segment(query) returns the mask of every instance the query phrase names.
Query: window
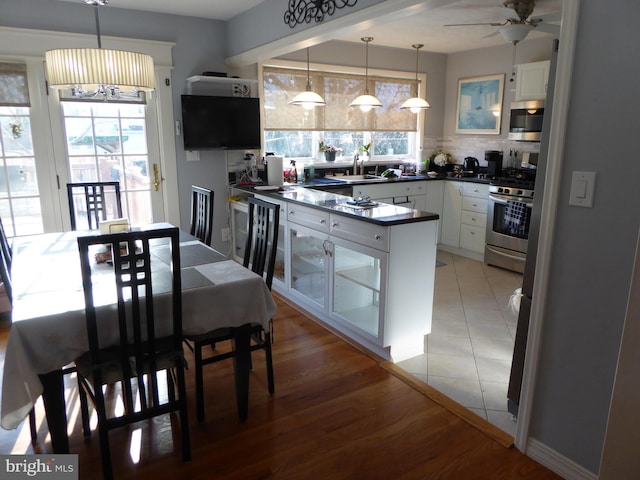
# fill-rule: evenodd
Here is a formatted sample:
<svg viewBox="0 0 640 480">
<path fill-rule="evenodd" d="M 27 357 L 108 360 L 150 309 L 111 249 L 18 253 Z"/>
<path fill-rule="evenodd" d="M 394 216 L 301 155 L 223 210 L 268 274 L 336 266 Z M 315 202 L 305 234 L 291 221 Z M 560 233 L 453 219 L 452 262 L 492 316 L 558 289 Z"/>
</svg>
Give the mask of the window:
<svg viewBox="0 0 640 480">
<path fill-rule="evenodd" d="M 418 123 L 416 114 L 399 108 L 405 99 L 416 96 L 418 85 L 414 79 L 377 76 L 368 76 L 368 90 L 376 95 L 385 106 L 365 113 L 348 106 L 350 102 L 365 90 L 365 75 L 319 71 L 311 72 L 312 89 L 323 96 L 328 104 L 324 107 L 306 110 L 294 105 L 289 105 L 289 101 L 307 86 L 307 70 L 264 66 L 263 73 L 265 120 L 265 150 L 297 159 L 314 159 L 318 153 L 318 146 L 321 141 L 339 147 L 343 155 L 352 156 L 363 144 L 372 143 L 371 154 L 379 159 L 393 155 L 393 159 L 415 158 Z"/>
<path fill-rule="evenodd" d="M 38 234 L 44 232 L 36 172 L 33 142 L 31 132 L 30 102 L 27 84 L 27 66 L 19 63 L 0 63 L 0 213 L 7 236 Z"/>
<path fill-rule="evenodd" d="M 71 182 L 108 181 L 120 181 L 123 198 L 123 213 L 134 226 L 152 222 L 149 171 L 145 111 L 145 105 L 116 103 L 77 101 L 73 102 L 63 101 L 62 106 Z"/>
</svg>

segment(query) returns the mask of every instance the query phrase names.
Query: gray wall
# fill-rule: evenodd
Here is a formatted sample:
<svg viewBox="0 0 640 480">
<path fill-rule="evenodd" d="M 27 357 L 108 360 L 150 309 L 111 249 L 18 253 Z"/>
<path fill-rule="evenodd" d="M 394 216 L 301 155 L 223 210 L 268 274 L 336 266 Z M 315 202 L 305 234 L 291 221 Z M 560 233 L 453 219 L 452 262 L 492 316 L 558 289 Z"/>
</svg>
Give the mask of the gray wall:
<svg viewBox="0 0 640 480">
<path fill-rule="evenodd" d="M 543 334 L 540 369 L 537 381 L 531 432 L 534 437 L 592 471 L 597 473 L 628 295 L 640 217 L 640 189 L 636 186 L 640 173 L 640 164 L 637 160 L 637 111 L 640 106 L 640 64 L 637 60 L 637 47 L 640 43 L 640 33 L 634 22 L 640 14 L 640 4 L 635 0 L 614 0 L 607 2 L 581 1 L 566 141 L 551 274 Z M 572 171 L 597 171 L 594 207 L 590 209 L 568 206 L 568 200 Z M 629 472 L 629 478 L 640 478 L 640 472 Z"/>
</svg>

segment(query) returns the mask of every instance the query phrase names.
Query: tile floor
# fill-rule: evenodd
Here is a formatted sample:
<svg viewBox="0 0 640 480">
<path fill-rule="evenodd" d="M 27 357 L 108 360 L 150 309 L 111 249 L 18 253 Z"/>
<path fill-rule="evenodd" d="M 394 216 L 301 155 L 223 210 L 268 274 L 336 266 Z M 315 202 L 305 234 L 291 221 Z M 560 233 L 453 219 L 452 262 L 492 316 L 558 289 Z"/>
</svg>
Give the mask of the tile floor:
<svg viewBox="0 0 640 480">
<path fill-rule="evenodd" d="M 522 275 L 486 265 L 481 262 L 439 251 L 436 259 L 447 264 L 436 268 L 436 275 L 432 333 L 425 337 L 425 354 L 397 363 L 402 368 L 509 434 L 514 435 L 516 425 L 507 409 L 507 391 L 517 319 L 517 314 L 509 308 L 509 300 L 514 291 L 522 285 Z"/>
</svg>

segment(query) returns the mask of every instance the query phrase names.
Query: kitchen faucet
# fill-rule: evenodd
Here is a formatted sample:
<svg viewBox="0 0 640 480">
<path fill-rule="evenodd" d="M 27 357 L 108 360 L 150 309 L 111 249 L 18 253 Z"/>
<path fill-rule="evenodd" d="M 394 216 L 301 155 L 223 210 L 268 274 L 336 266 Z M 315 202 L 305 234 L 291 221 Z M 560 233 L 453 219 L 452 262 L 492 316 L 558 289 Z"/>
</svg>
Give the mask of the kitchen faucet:
<svg viewBox="0 0 640 480">
<path fill-rule="evenodd" d="M 352 171 L 353 169 L 353 175 L 359 174 L 358 173 L 358 168 L 359 154 L 357 151 L 354 155 L 353 166 Z M 364 175 L 364 158 L 360 163 L 360 174 Z"/>
</svg>

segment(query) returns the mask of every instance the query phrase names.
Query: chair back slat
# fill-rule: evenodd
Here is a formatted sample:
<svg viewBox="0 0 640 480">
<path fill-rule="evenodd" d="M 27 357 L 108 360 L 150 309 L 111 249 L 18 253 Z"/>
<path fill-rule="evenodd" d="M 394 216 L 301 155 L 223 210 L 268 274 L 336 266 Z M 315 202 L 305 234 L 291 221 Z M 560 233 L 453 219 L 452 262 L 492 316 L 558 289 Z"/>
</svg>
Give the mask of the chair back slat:
<svg viewBox="0 0 640 480">
<path fill-rule="evenodd" d="M 191 218 L 190 233 L 204 243 L 210 246 L 212 235 L 213 217 L 214 205 L 213 207 L 214 197 L 214 193 L 212 190 L 193 185 L 192 187 L 191 208 Z"/>
<path fill-rule="evenodd" d="M 279 213 L 280 205 L 255 198 L 248 198 L 248 205 L 249 209 L 247 235 L 243 265 L 259 275 L 263 276 L 269 289 L 271 289 L 277 249 L 279 226 Z"/>
<path fill-rule="evenodd" d="M 88 229 L 92 230 L 99 228 L 99 222 L 106 220 L 110 204 L 114 210 L 115 219 L 123 216 L 120 186 L 118 181 L 110 182 L 89 182 L 71 183 L 67 184 L 67 190 L 70 213 L 71 230 L 78 230 L 78 219 L 76 209 L 77 198 L 80 197 L 80 206 L 83 207 L 86 213 Z M 112 196 L 113 200 L 109 200 Z"/>
</svg>

